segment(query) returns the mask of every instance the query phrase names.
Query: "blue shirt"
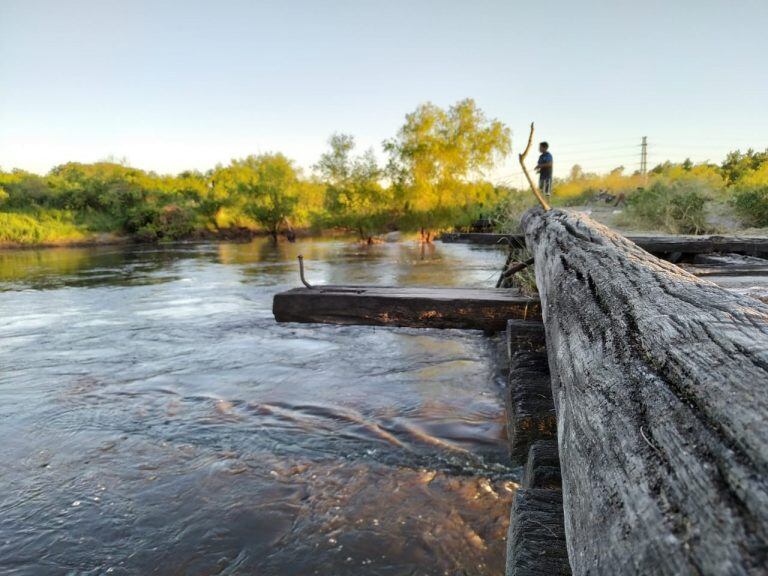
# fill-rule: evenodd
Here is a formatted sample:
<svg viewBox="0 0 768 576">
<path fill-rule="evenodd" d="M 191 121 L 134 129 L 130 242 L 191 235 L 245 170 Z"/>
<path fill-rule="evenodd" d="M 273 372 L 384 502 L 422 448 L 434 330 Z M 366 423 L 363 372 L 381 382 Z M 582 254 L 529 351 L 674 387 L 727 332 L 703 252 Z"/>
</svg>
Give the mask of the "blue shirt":
<svg viewBox="0 0 768 576">
<path fill-rule="evenodd" d="M 537 165 L 549 164 L 553 163 L 553 157 L 548 151 L 541 154 L 538 160 Z M 552 167 L 542 167 L 539 173 L 541 179 L 552 179 Z"/>
</svg>

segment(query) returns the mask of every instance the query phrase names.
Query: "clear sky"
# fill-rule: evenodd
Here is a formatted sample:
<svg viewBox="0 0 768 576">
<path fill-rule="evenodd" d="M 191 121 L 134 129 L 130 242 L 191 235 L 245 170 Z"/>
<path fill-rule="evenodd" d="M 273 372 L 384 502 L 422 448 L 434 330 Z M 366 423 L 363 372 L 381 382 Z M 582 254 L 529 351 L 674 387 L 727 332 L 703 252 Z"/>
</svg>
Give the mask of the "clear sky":
<svg viewBox="0 0 768 576">
<path fill-rule="evenodd" d="M 650 165 L 665 158 L 719 161 L 730 148 L 768 147 L 768 0 L 550 0 L 546 1 L 486 0 L 304 0 L 0 0 L 0 166 L 43 172 L 67 160 L 90 162 L 111 156 L 126 158 L 131 165 L 163 172 L 202 169 L 253 153 L 280 150 L 306 168 L 314 163 L 334 130 L 354 134 L 362 148 L 373 146 L 380 155 L 380 141 L 395 134 L 405 114 L 426 100 L 444 106 L 470 96 L 489 114 L 512 127 L 515 151 L 524 145 L 529 121 L 537 121 L 537 139 L 549 139 L 561 176 L 574 162 L 601 172 L 619 164 L 637 168 L 641 136 L 648 135 Z M 516 162 L 511 159 L 494 176 L 518 184 Z"/>
</svg>

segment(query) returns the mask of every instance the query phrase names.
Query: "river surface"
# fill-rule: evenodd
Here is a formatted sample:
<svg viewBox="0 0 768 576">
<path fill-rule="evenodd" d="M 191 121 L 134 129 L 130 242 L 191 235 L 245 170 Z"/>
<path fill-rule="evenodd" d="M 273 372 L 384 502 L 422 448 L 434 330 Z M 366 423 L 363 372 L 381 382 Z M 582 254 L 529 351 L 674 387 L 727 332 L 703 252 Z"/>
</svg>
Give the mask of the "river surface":
<svg viewBox="0 0 768 576">
<path fill-rule="evenodd" d="M 271 312 L 272 294 L 298 284 L 296 254 L 304 253 L 310 282 L 405 285 L 492 286 L 504 254 L 489 248 L 440 244 L 422 249 L 415 242 L 364 247 L 343 240 L 314 240 L 276 246 L 261 239 L 248 244 L 197 244 L 0 251 L 0 573 L 7 575 L 189 575 L 503 574 L 505 532 L 517 471 L 508 466 L 498 341 L 476 332 L 275 324 Z"/>
</svg>

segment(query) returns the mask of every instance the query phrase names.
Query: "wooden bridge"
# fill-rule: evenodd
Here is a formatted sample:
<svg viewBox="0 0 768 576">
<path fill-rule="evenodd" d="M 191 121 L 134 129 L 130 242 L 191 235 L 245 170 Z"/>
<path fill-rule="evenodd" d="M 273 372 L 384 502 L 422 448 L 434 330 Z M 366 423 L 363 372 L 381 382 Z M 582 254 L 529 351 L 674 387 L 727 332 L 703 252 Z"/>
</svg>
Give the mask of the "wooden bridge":
<svg viewBox="0 0 768 576">
<path fill-rule="evenodd" d="M 507 338 L 510 366 L 507 399 L 508 426 L 512 457 L 525 466 L 521 486 L 514 499 L 508 542 L 507 573 L 517 575 L 730 574 L 765 575 L 768 565 L 768 305 L 725 289 L 650 253 L 672 256 L 716 250 L 755 256 L 768 255 L 768 239 L 649 240 L 635 243 L 582 216 L 562 211 L 533 209 L 522 218 L 524 235 L 507 240 L 525 244 L 534 254 L 541 318 L 518 313 L 530 304 L 500 300 L 499 307 L 508 306 Z M 276 316 L 281 316 L 291 300 L 276 296 Z M 295 296 L 317 298 L 302 291 Z M 424 318 L 425 307 L 413 317 Z M 384 298 L 376 307 L 392 304 Z"/>
</svg>

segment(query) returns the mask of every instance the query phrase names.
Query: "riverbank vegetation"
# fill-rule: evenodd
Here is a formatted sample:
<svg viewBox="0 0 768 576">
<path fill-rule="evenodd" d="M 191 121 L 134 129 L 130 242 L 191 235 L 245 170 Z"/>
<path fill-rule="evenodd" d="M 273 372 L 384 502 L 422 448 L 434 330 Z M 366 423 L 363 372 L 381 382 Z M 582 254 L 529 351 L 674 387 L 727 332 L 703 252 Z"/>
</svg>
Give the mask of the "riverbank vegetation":
<svg viewBox="0 0 768 576">
<path fill-rule="evenodd" d="M 606 174 L 585 173 L 578 165 L 572 167 L 567 177 L 555 180 L 552 201 L 555 206 L 571 207 L 592 211 L 593 217 L 611 226 L 625 230 L 656 231 L 677 234 L 699 234 L 724 232 L 754 228 L 768 228 L 768 150 L 760 153 L 750 149 L 745 152 L 736 151 L 729 153 L 721 164 L 707 163 L 696 164 L 687 159 L 681 163 L 663 162 L 644 175 L 637 172 L 628 173 L 620 166 Z M 511 232 L 518 230 L 520 214 L 537 203 L 528 190 L 510 190 L 495 209 L 494 216 L 498 231 Z"/>
<path fill-rule="evenodd" d="M 500 121 L 489 119 L 469 98 L 445 109 L 426 103 L 407 115 L 402 129 L 383 145 L 388 160 L 382 167 L 372 150 L 356 152 L 354 136 L 336 133 L 329 138 L 329 148 L 307 175 L 282 153 L 268 153 L 237 159 L 204 172 L 190 171 L 175 175 L 163 175 L 114 162 L 81 163 L 71 162 L 56 167 L 43 176 L 18 170 L 0 171 L 0 244 L 44 244 L 67 243 L 91 238 L 127 237 L 149 241 L 207 237 L 244 237 L 259 233 L 293 235 L 298 228 L 313 231 L 337 228 L 355 232 L 367 242 L 376 234 L 393 230 L 421 230 L 427 240 L 434 230 L 472 222 L 485 210 L 497 205 L 506 191 L 490 184 L 486 173 L 511 152 L 510 131 Z"/>
<path fill-rule="evenodd" d="M 376 235 L 394 230 L 420 231 L 425 242 L 439 229 L 465 228 L 480 217 L 491 220 L 498 230 L 515 230 L 520 214 L 535 203 L 531 192 L 493 184 L 489 175 L 511 152 L 510 130 L 499 121 L 490 118 L 469 98 L 444 109 L 427 102 L 408 115 L 396 135 L 381 144 L 386 159 L 382 165 L 373 150 L 357 150 L 353 135 L 333 134 L 327 148 L 309 172 L 303 172 L 292 160 L 280 153 L 266 153 L 233 160 L 204 172 L 188 171 L 175 175 L 164 175 L 109 161 L 88 164 L 71 162 L 57 166 L 43 176 L 19 170 L 0 171 L 0 245 L 66 244 L 130 238 L 146 242 L 195 238 L 238 238 L 261 234 L 293 236 L 299 230 L 317 232 L 334 229 L 356 233 L 362 241 L 371 242 Z M 682 233 L 716 232 L 724 219 L 746 227 L 768 227 L 768 152 L 731 152 L 721 164 L 662 163 L 646 175 L 626 173 L 621 166 L 606 174 L 591 174 L 574 165 L 567 177 L 555 181 L 553 201 L 555 205 L 597 207 L 614 206 L 611 224 L 627 228 Z"/>
</svg>

